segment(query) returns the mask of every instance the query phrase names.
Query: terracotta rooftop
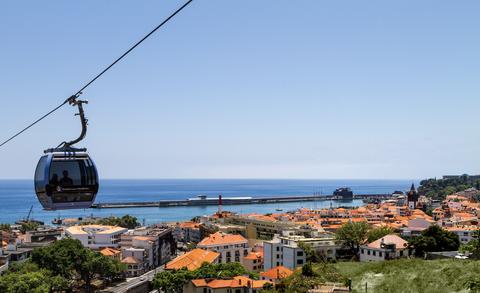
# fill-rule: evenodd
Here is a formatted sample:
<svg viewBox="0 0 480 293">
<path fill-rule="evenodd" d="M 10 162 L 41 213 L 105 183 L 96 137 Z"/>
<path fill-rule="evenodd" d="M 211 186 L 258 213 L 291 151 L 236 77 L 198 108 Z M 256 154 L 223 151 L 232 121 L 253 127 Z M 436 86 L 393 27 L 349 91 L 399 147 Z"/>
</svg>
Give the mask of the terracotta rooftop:
<svg viewBox="0 0 480 293">
<path fill-rule="evenodd" d="M 120 252 L 121 251 L 110 248 L 105 248 L 101 250 L 100 249 L 100 253 L 105 256 L 114 256 L 120 254 Z"/>
<path fill-rule="evenodd" d="M 262 259 L 264 255 L 263 252 L 251 252 L 246 256 L 245 255 L 244 259 L 255 260 Z"/>
<path fill-rule="evenodd" d="M 266 283 L 272 283 L 268 281 L 253 280 L 249 278 L 241 276 L 238 276 L 228 280 L 219 279 L 215 279 L 208 282 L 204 279 L 200 279 L 192 280 L 192 283 L 197 287 L 208 287 L 213 289 L 224 288 L 240 288 L 245 287 L 257 289 L 263 288 Z"/>
<path fill-rule="evenodd" d="M 141 262 L 141 261 L 131 256 L 125 258 L 120 262 L 127 264 L 140 264 Z"/>
<path fill-rule="evenodd" d="M 271 269 L 260 273 L 260 276 L 265 277 L 271 279 L 283 279 L 288 277 L 293 274 L 293 271 L 283 266 L 276 266 L 278 267 L 274 267 Z"/>
<path fill-rule="evenodd" d="M 397 249 L 402 249 L 407 247 L 408 243 L 408 242 L 403 239 L 395 234 L 390 234 L 368 244 L 367 246 L 371 248 L 381 248 L 382 243 L 387 244 L 395 244 Z"/>
<path fill-rule="evenodd" d="M 217 232 L 215 233 L 210 235 L 202 240 L 197 246 L 199 247 L 203 246 L 207 246 L 231 244 L 239 244 L 248 243 L 248 240 L 242 236 L 237 234 L 228 234 L 221 232 Z"/>
<path fill-rule="evenodd" d="M 202 249 L 198 248 L 179 256 L 166 264 L 165 269 L 176 270 L 184 268 L 184 267 L 191 271 L 200 268 L 203 262 L 212 263 L 218 258 L 220 254 L 216 252 L 209 251 Z"/>
</svg>

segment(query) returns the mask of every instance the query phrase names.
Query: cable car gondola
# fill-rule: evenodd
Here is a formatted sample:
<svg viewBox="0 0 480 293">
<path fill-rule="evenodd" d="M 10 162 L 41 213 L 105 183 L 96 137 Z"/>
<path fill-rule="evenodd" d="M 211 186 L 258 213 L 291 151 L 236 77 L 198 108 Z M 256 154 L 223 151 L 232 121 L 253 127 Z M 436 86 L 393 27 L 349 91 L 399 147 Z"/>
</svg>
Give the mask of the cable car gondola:
<svg viewBox="0 0 480 293">
<path fill-rule="evenodd" d="M 64 142 L 57 147 L 45 150 L 37 165 L 35 173 L 35 190 L 37 197 L 44 209 L 50 210 L 67 209 L 79 209 L 91 207 L 99 188 L 98 178 L 98 174 L 94 163 L 84 148 L 74 148 L 72 146 L 80 141 L 85 137 L 87 128 L 87 119 L 85 118 L 82 104 L 87 103 L 87 101 L 77 100 L 77 96 L 73 96 L 68 99 L 68 103 L 73 106 L 78 106 L 80 119 L 82 124 L 82 131 L 79 137 L 75 140 L 68 142 Z"/>
</svg>

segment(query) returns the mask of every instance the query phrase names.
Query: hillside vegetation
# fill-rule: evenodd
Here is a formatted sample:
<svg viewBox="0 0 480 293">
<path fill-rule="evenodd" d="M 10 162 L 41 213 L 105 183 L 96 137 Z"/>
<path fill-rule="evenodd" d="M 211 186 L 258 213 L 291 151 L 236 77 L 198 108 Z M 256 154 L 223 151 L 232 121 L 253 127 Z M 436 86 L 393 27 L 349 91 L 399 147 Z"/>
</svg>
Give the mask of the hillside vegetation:
<svg viewBox="0 0 480 293">
<path fill-rule="evenodd" d="M 450 259 L 440 260 L 405 259 L 380 262 L 361 263 L 357 262 L 341 262 L 334 265 L 343 277 L 352 279 L 353 292 L 365 292 L 365 285 L 367 282 L 368 292 L 421 292 L 428 293 L 457 292 L 480 292 L 480 261 L 471 261 Z"/>
</svg>

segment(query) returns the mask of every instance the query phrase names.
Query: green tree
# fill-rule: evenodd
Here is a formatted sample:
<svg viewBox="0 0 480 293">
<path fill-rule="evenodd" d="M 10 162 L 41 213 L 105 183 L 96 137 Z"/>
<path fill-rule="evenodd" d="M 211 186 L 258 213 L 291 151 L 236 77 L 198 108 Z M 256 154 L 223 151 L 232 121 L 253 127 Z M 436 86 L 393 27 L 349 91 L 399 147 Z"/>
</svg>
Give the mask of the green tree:
<svg viewBox="0 0 480 293">
<path fill-rule="evenodd" d="M 480 230 L 475 230 L 472 235 L 473 239 L 466 244 L 460 246 L 459 250 L 462 252 L 469 252 L 471 255 L 468 257 L 475 259 L 480 259 Z"/>
<path fill-rule="evenodd" d="M 179 293 L 183 292 L 183 287 L 186 283 L 195 278 L 195 274 L 193 272 L 189 271 L 185 268 L 180 270 L 167 270 L 162 272 L 155 275 L 153 282 L 153 287 L 158 290 L 162 290 L 164 292 Z"/>
<path fill-rule="evenodd" d="M 30 221 L 21 224 L 21 229 L 20 229 L 22 233 L 24 233 L 28 231 L 34 231 L 39 227 L 39 223 Z"/>
<path fill-rule="evenodd" d="M 217 278 L 220 279 L 229 279 L 236 276 L 247 275 L 251 278 L 258 279 L 258 274 L 248 271 L 238 262 L 233 262 L 227 263 L 214 264 L 204 263 L 201 267 L 194 271 L 189 271 L 185 268 L 178 270 L 166 270 L 155 275 L 153 282 L 153 288 L 167 292 L 177 293 L 182 292 L 183 285 L 193 279 Z"/>
<path fill-rule="evenodd" d="M 3 223 L 1 224 L 0 225 L 0 231 L 4 231 L 9 232 L 11 231 L 11 227 L 10 224 L 7 224 Z"/>
<path fill-rule="evenodd" d="M 98 223 L 99 224 L 103 225 L 118 226 L 129 229 L 133 229 L 141 225 L 140 224 L 137 218 L 133 216 L 127 215 L 125 215 L 120 218 L 118 217 L 113 217 L 115 216 L 104 218 L 99 220 Z"/>
<path fill-rule="evenodd" d="M 0 277 L 0 292 L 11 293 L 27 293 L 32 292 L 36 293 L 51 292 L 61 292 L 66 290 L 69 288 L 69 284 L 68 280 L 60 276 L 53 275 L 52 272 L 45 269 L 39 269 L 37 265 L 36 265 L 28 261 L 23 264 L 13 264 L 5 275 Z"/>
<path fill-rule="evenodd" d="M 349 248 L 352 253 L 358 260 L 359 256 L 360 245 L 364 243 L 367 238 L 367 234 L 369 229 L 368 223 L 364 221 L 360 222 L 348 222 L 340 227 L 336 232 L 336 236 L 337 240 L 345 247 Z"/>
<path fill-rule="evenodd" d="M 368 231 L 367 236 L 367 242 L 370 243 L 379 239 L 394 232 L 390 227 L 384 227 L 375 228 Z"/>
<path fill-rule="evenodd" d="M 89 249 L 83 247 L 80 241 L 71 239 L 63 239 L 49 246 L 37 249 L 32 252 L 32 262 L 36 264 L 40 267 L 49 270 L 54 274 L 70 280 L 75 280 L 79 278 L 83 281 L 87 291 L 91 290 L 91 281 L 96 277 L 106 280 L 108 282 L 115 278 L 119 278 L 126 267 L 116 260 L 111 259 Z"/>
<path fill-rule="evenodd" d="M 458 236 L 454 233 L 443 229 L 437 225 L 433 225 L 421 232 L 421 235 L 416 237 L 411 240 L 409 246 L 415 250 L 415 255 L 420 257 L 424 256 L 426 252 L 451 251 L 455 251 L 459 249 L 460 243 Z"/>
</svg>

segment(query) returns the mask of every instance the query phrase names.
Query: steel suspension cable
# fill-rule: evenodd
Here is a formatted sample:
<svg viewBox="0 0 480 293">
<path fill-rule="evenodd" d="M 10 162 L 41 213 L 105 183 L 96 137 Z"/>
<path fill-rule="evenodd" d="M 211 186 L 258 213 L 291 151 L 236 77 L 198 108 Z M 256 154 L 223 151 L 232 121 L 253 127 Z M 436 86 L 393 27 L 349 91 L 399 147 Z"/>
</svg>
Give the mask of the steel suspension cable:
<svg viewBox="0 0 480 293">
<path fill-rule="evenodd" d="M 0 148 L 42 120 L 48 116 L 52 114 L 66 104 L 77 98 L 82 92 L 84 90 L 93 83 L 105 73 L 126 56 L 138 46 L 174 17 L 181 11 L 190 4 L 194 0 L 189 0 L 171 14 L 157 26 L 141 39 L 132 46 L 124 53 L 108 66 L 87 83 L 73 95 L 60 104 L 56 107 L 21 130 L 0 144 Z"/>
</svg>

